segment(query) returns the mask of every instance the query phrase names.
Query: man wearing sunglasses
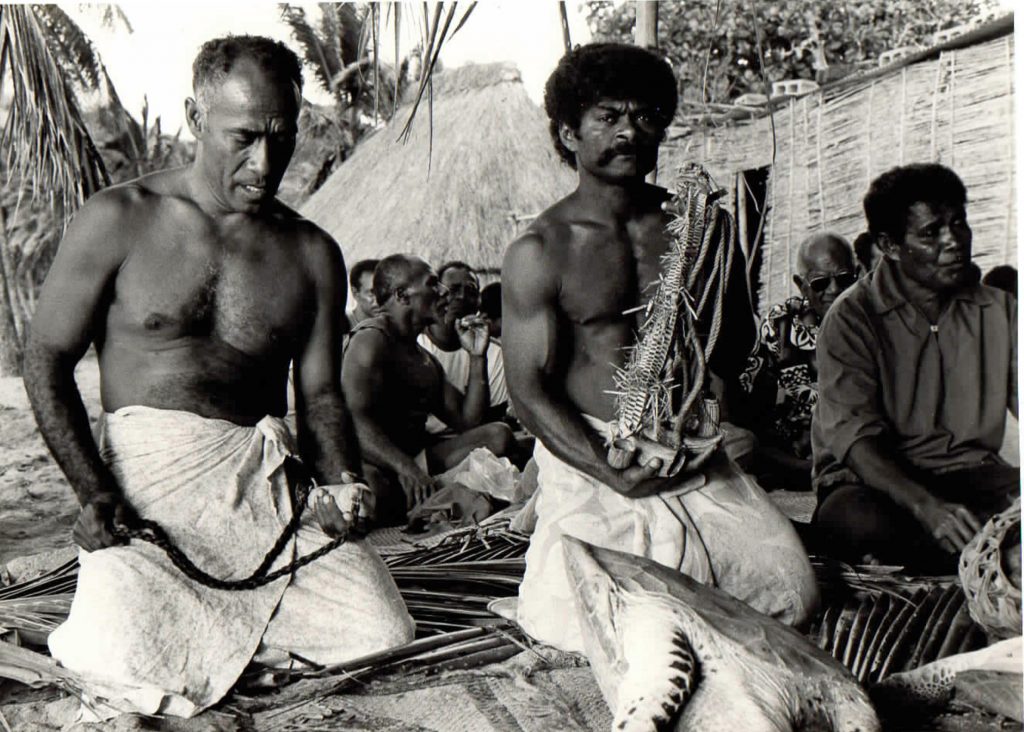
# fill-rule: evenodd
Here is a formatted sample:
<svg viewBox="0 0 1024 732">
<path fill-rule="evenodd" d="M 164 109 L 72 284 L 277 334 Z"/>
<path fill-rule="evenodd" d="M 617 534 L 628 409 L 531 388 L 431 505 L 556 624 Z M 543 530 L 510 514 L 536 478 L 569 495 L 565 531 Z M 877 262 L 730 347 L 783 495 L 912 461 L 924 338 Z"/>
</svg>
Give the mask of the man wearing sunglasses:
<svg viewBox="0 0 1024 732">
<path fill-rule="evenodd" d="M 818 336 L 819 395 L 812 431 L 818 506 L 815 520 L 832 554 L 853 562 L 869 557 L 924 572 L 954 572 L 957 556 L 987 519 L 1008 506 L 1019 491 L 1019 468 L 1007 464 L 999 455 L 1008 410 L 1017 416 L 1017 347 L 1016 300 L 1005 292 L 979 284 L 979 270 L 971 262 L 972 232 L 966 220 L 966 189 L 956 173 L 938 164 L 920 164 L 891 169 L 873 182 L 863 202 L 869 230 L 885 256 L 872 273 L 833 303 Z"/>
<path fill-rule="evenodd" d="M 796 262 L 798 271 L 792 279 L 802 294 L 771 307 L 761 326 L 759 344 L 740 379 L 741 385 L 750 396 L 745 405 L 747 423 L 757 434 L 759 441 L 757 470 L 768 484 L 790 489 L 810 489 L 811 411 L 817 400 L 817 373 L 815 351 L 819 323 L 839 295 L 856 281 L 857 273 L 853 252 L 848 242 L 837 234 L 822 232 L 809 236 L 800 245 Z"/>
</svg>

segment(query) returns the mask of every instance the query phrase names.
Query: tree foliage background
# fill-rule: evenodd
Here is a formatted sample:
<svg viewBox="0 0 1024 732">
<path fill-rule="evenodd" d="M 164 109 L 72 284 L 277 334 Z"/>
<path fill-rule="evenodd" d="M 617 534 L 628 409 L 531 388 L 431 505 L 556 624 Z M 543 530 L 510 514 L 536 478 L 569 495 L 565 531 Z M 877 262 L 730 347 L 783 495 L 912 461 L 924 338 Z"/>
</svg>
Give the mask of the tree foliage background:
<svg viewBox="0 0 1024 732">
<path fill-rule="evenodd" d="M 997 10 L 997 0 L 845 0 L 836 3 L 817 0 L 773 0 L 769 2 L 731 2 L 727 0 L 689 0 L 659 3 L 658 42 L 677 74 L 682 100 L 700 103 L 707 63 L 706 102 L 727 103 L 745 93 L 764 93 L 758 57 L 755 23 L 759 25 L 764 56 L 764 66 L 769 82 L 787 79 L 815 79 L 817 71 L 872 61 L 887 50 L 908 46 L 929 46 L 933 33 L 969 22 Z M 587 21 L 594 40 L 631 42 L 635 18 L 635 4 L 598 0 L 588 4 Z"/>
</svg>

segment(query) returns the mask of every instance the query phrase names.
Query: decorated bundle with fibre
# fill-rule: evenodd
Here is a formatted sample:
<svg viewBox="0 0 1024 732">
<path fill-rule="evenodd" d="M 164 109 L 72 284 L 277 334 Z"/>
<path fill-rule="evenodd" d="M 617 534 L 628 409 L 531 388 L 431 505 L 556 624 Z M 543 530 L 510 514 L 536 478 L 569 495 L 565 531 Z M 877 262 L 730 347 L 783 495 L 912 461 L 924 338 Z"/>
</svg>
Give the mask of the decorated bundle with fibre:
<svg viewBox="0 0 1024 732">
<path fill-rule="evenodd" d="M 714 452 L 721 440 L 717 401 L 705 389 L 708 360 L 720 333 L 723 303 L 734 247 L 735 228 L 731 216 L 718 202 L 724 191 L 716 189 L 708 173 L 698 165 L 688 164 L 679 170 L 674 183 L 674 195 L 666 207 L 672 218 L 666 229 L 671 237 L 668 251 L 663 255 L 660 278 L 653 286 L 657 290 L 644 307 L 644 317 L 626 365 L 616 375 L 617 416 L 608 455 L 608 464 L 620 469 L 635 461 L 638 451 L 640 465 L 657 456 L 662 462 L 661 475 L 674 475 L 680 471 L 697 469 Z M 711 322 L 706 335 L 700 334 L 698 324 Z"/>
</svg>

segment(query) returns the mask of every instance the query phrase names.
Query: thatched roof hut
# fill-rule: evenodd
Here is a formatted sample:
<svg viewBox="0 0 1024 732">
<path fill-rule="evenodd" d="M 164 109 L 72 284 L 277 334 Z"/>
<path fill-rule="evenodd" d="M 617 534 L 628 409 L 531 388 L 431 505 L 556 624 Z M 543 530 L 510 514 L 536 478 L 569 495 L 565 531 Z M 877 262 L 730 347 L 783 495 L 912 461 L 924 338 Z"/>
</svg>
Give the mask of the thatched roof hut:
<svg viewBox="0 0 1024 732">
<path fill-rule="evenodd" d="M 793 294 L 793 253 L 802 238 L 815 230 L 832 230 L 852 239 L 865 228 L 861 201 L 872 179 L 894 165 L 936 160 L 955 169 L 968 187 L 970 220 L 974 233 L 975 260 L 983 271 L 999 263 L 1016 263 L 1013 70 L 1014 66 L 1013 15 L 988 23 L 967 34 L 874 71 L 834 82 L 809 95 L 784 101 L 774 107 L 776 158 L 768 179 L 768 210 L 760 268 L 759 311 Z M 768 114 L 746 119 L 707 119 L 690 134 L 662 148 L 663 170 L 667 173 L 683 161 L 695 160 L 706 166 L 718 182 L 731 188 L 734 201 L 741 172 L 772 165 L 772 131 Z"/>
<path fill-rule="evenodd" d="M 399 110 L 389 125 L 359 144 L 353 154 L 302 207 L 302 213 L 332 234 L 341 246 L 347 262 L 401 252 L 416 252 L 436 266 L 449 259 L 461 259 L 472 265 L 495 273 L 500 266 L 505 248 L 527 221 L 573 189 L 576 176 L 557 159 L 548 135 L 546 116 L 527 96 L 518 70 L 512 64 L 487 64 L 447 69 L 434 79 L 432 150 L 429 160 L 430 128 L 426 98 L 421 105 L 408 143 L 397 141 L 409 108 Z"/>
</svg>

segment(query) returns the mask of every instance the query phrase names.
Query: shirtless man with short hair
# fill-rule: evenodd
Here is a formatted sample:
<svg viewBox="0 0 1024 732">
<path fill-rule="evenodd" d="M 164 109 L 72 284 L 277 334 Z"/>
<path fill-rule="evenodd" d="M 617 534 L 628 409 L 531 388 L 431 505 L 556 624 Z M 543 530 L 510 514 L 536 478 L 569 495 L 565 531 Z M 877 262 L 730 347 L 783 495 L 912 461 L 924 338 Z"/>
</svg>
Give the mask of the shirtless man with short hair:
<svg viewBox="0 0 1024 732">
<path fill-rule="evenodd" d="M 362 322 L 352 333 L 344 358 L 342 384 L 365 455 L 367 478 L 379 496 L 381 521 L 394 524 L 405 522 L 406 512 L 430 497 L 435 487 L 431 474 L 452 468 L 477 447 L 485 447 L 500 457 L 508 451 L 513 441 L 511 430 L 502 423 L 482 424 L 490 400 L 487 373 L 488 332 L 485 323 L 455 323 L 460 345 L 469 355 L 469 375 L 464 395 L 449 381 L 439 361 L 416 341 L 422 331 L 445 312 L 448 293 L 431 267 L 417 256 L 393 255 L 382 260 L 374 274 L 374 291 L 381 315 Z M 426 419 L 432 414 L 460 434 L 437 443 L 426 432 Z"/>
<path fill-rule="evenodd" d="M 503 269 L 503 337 L 508 385 L 518 418 L 537 438 L 538 485 L 537 518 L 519 598 L 519 621 L 534 638 L 570 651 L 582 650 L 578 623 L 564 614 L 571 603 L 561 552 L 561 536 L 572 535 L 601 546 L 642 554 L 706 581 L 712 581 L 757 608 L 789 622 L 804 621 L 816 599 L 813 573 L 794 530 L 754 483 L 722 454 L 714 458 L 696 475 L 660 478 L 658 459 L 617 470 L 608 464 L 607 424 L 615 419 L 614 374 L 625 361 L 639 323 L 635 311 L 653 291 L 667 246 L 665 203 L 669 193 L 643 180 L 656 165 L 658 146 L 677 106 L 676 82 L 667 64 L 649 51 L 619 44 L 596 44 L 575 49 L 564 57 L 546 85 L 545 103 L 557 152 L 579 175 L 578 189 L 542 213 L 506 253 Z M 706 484 L 677 499 L 676 488 L 692 488 Z M 728 306 L 723 332 L 730 333 Z"/>
<path fill-rule="evenodd" d="M 78 588 L 70 619 L 50 637 L 51 651 L 69 668 L 135 687 L 154 687 L 173 700 L 165 707 L 186 715 L 213 702 L 230 687 L 260 641 L 326 664 L 409 640 L 412 624 L 379 556 L 362 542 L 351 542 L 286 580 L 226 597 L 183 577 L 156 546 L 136 541 L 114 548 L 113 523 L 130 522 L 133 514 L 158 521 L 178 547 L 211 574 L 244 576 L 258 565 L 292 512 L 283 467 L 287 454 L 298 454 L 321 486 L 351 484 L 361 465 L 339 381 L 346 280 L 340 249 L 330 236 L 274 197 L 295 148 L 302 81 L 298 58 L 281 43 L 242 35 L 206 42 L 194 64 L 194 97 L 185 102 L 189 127 L 197 141 L 195 162 L 106 189 L 90 198 L 69 226 L 43 288 L 26 354 L 25 382 L 42 434 L 83 506 L 73 534 L 82 549 Z M 302 554 L 347 528 L 351 520 L 330 496 L 321 496 L 306 514 L 295 545 Z M 97 445 L 72 372 L 92 341 L 100 362 L 104 431 Z M 365 597 L 374 622 L 330 604 L 354 590 L 347 580 L 380 587 Z M 289 366 L 294 363 L 297 451 L 284 424 Z M 306 602 L 310 590 L 336 612 Z M 106 620 L 101 628 L 89 620 L 99 611 Z M 316 617 L 295 618 L 302 605 Z M 367 637 L 350 626 L 365 621 Z"/>
</svg>

